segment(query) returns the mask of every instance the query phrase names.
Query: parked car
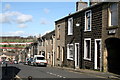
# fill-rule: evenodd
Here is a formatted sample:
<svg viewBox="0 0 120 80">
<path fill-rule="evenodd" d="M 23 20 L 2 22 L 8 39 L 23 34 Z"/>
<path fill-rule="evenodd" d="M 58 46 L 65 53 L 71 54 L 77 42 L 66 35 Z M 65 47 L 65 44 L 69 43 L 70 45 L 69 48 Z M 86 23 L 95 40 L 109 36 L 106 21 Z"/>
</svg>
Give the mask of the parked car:
<svg viewBox="0 0 120 80">
<path fill-rule="evenodd" d="M 4 60 L 0 63 L 5 64 L 6 64 L 6 61 Z"/>
<path fill-rule="evenodd" d="M 28 62 L 28 66 L 29 64 L 30 66 L 33 61 L 33 58 L 29 58 Z"/>
<path fill-rule="evenodd" d="M 33 59 L 33 65 L 38 66 L 45 66 L 46 67 L 47 65 L 47 61 L 43 55 L 35 55 Z"/>
<path fill-rule="evenodd" d="M 34 66 L 34 60 L 32 58 L 30 65 L 33 66 Z"/>
<path fill-rule="evenodd" d="M 2 64 L 11 64 L 10 61 L 6 60 L 4 60 L 3 59 Z"/>
<path fill-rule="evenodd" d="M 13 64 L 14 62 L 13 61 L 9 61 L 9 64 Z"/>
<path fill-rule="evenodd" d="M 16 60 L 14 60 L 14 64 L 18 64 L 18 61 Z"/>
<path fill-rule="evenodd" d="M 28 65 L 29 58 L 26 58 L 25 63 L 23 64 Z"/>
</svg>

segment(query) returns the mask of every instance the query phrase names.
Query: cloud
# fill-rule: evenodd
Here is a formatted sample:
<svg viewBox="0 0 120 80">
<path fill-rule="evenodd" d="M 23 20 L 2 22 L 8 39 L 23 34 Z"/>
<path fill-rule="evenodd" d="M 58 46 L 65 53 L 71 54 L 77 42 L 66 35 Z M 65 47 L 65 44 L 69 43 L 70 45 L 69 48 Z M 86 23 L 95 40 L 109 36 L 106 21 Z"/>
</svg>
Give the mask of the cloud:
<svg viewBox="0 0 120 80">
<path fill-rule="evenodd" d="M 27 34 L 23 31 L 16 31 L 14 32 L 2 32 L 1 34 L 4 36 L 22 36 Z"/>
<path fill-rule="evenodd" d="M 0 23 L 11 23 L 12 20 L 11 17 L 5 14 L 0 14 Z"/>
<path fill-rule="evenodd" d="M 24 24 L 28 22 L 31 22 L 33 18 L 32 15 L 23 14 L 19 12 L 13 11 L 9 12 L 11 11 L 8 11 L 4 13 L 0 13 L 0 23 L 4 23 L 4 24 L 8 23 L 12 23 L 23 24 L 24 22 Z"/>
<path fill-rule="evenodd" d="M 24 23 L 32 21 L 32 16 L 31 15 L 27 15 L 23 14 L 17 17 L 17 23 Z"/>
<path fill-rule="evenodd" d="M 50 11 L 50 10 L 46 8 L 44 8 L 43 10 L 47 15 Z"/>
<path fill-rule="evenodd" d="M 1 33 L 0 31 L 0 36 L 29 36 L 34 34 L 30 34 L 23 31 L 14 31 L 16 32 L 10 31 L 12 32 L 3 32 Z"/>
<path fill-rule="evenodd" d="M 47 25 L 45 24 L 49 24 L 48 20 L 44 19 L 46 18 L 41 18 L 40 20 L 40 24 Z"/>
<path fill-rule="evenodd" d="M 25 24 L 20 24 L 16 27 L 23 28 L 27 27 L 27 25 Z"/>
</svg>

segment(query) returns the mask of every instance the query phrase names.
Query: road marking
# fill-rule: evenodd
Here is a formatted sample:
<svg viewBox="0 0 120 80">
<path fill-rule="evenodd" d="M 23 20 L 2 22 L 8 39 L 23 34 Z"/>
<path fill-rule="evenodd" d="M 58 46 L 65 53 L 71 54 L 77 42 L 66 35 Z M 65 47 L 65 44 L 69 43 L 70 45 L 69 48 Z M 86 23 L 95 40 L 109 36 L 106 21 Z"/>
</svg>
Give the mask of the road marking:
<svg viewBox="0 0 120 80">
<path fill-rule="evenodd" d="M 48 74 L 56 76 L 62 78 L 67 78 L 60 75 L 55 74 L 50 72 L 47 72 Z"/>
<path fill-rule="evenodd" d="M 53 75 L 53 73 L 49 73 L 52 75 Z"/>
<path fill-rule="evenodd" d="M 62 78 L 62 76 L 58 75 L 57 76 L 61 78 Z"/>
<path fill-rule="evenodd" d="M 62 77 L 65 78 L 67 77 Z"/>
</svg>

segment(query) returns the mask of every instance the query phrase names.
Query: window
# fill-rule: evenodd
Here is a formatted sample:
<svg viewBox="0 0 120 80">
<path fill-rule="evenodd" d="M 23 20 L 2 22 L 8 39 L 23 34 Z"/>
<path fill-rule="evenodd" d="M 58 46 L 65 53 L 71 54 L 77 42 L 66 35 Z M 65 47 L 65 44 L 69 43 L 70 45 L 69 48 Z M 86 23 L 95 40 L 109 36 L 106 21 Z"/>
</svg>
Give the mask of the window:
<svg viewBox="0 0 120 80">
<path fill-rule="evenodd" d="M 46 40 L 46 45 L 48 45 L 48 40 Z"/>
<path fill-rule="evenodd" d="M 51 39 L 50 42 L 51 45 L 53 45 L 53 39 Z"/>
<path fill-rule="evenodd" d="M 84 59 L 89 60 L 91 60 L 91 39 L 90 38 L 86 38 L 84 41 Z"/>
<path fill-rule="evenodd" d="M 91 17 L 92 19 L 91 14 L 91 10 L 87 11 L 85 13 L 85 31 L 91 31 L 91 19 L 92 21 Z"/>
<path fill-rule="evenodd" d="M 42 46 L 45 46 L 45 41 L 42 41 Z"/>
<path fill-rule="evenodd" d="M 73 44 L 68 44 L 67 47 L 67 59 L 73 60 L 73 53 L 74 55 L 73 50 Z"/>
<path fill-rule="evenodd" d="M 62 59 L 61 59 L 63 63 L 64 55 L 64 47 L 62 47 Z"/>
<path fill-rule="evenodd" d="M 45 58 L 43 57 L 37 57 L 37 60 L 45 60 Z"/>
<path fill-rule="evenodd" d="M 41 43 L 42 43 L 42 46 L 44 46 L 43 40 Z"/>
<path fill-rule="evenodd" d="M 58 25 L 57 30 L 57 39 L 60 39 L 60 25 Z"/>
<path fill-rule="evenodd" d="M 57 59 L 61 58 L 60 57 L 60 46 L 58 46 L 57 49 Z"/>
<path fill-rule="evenodd" d="M 114 26 L 118 25 L 118 5 L 115 3 L 111 5 L 109 9 L 109 18 L 108 21 L 109 19 L 108 23 L 109 21 L 109 26 Z"/>
<path fill-rule="evenodd" d="M 73 35 L 73 18 L 69 18 L 68 21 L 68 35 Z"/>
</svg>

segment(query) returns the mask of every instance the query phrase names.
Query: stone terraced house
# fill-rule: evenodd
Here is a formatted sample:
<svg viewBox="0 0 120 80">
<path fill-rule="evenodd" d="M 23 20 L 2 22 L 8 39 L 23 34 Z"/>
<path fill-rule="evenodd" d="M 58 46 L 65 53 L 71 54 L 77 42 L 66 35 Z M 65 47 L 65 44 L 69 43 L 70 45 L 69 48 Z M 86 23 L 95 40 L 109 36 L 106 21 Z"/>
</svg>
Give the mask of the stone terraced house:
<svg viewBox="0 0 120 80">
<path fill-rule="evenodd" d="M 119 73 L 120 71 L 120 63 L 119 65 L 117 61 L 120 61 L 120 56 L 119 51 L 120 47 L 120 2 L 98 2 L 100 3 L 92 4 L 90 6 L 77 11 L 74 13 L 67 16 L 56 21 L 55 22 L 55 35 L 56 47 L 55 51 L 56 55 L 56 65 L 59 66 L 64 66 L 74 68 L 90 69 L 94 70 L 114 72 L 115 73 Z"/>
</svg>

